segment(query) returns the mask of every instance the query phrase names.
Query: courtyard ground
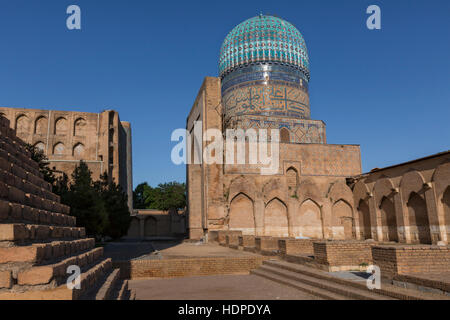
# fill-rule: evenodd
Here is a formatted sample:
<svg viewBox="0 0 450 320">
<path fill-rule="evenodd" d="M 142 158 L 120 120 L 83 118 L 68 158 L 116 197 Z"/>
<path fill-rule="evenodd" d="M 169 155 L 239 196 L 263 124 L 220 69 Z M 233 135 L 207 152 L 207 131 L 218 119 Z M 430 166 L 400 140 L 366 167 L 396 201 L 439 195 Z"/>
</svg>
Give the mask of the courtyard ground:
<svg viewBox="0 0 450 320">
<path fill-rule="evenodd" d="M 200 276 L 166 279 L 155 279 L 129 280 L 129 287 L 135 290 L 136 294 L 136 299 L 149 300 L 320 300 L 319 298 L 302 292 L 296 289 L 276 283 L 254 275 L 217 275 L 212 276 Z"/>
</svg>

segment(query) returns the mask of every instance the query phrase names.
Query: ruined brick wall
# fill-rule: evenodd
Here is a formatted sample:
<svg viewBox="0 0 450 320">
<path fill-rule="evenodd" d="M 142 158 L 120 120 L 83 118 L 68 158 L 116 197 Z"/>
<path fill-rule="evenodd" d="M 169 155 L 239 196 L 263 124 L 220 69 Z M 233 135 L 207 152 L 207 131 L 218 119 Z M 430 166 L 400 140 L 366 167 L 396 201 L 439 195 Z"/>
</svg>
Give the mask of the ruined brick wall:
<svg viewBox="0 0 450 320">
<path fill-rule="evenodd" d="M 282 256 L 287 255 L 295 255 L 299 254 L 304 255 L 313 255 L 314 252 L 313 243 L 318 240 L 306 239 L 279 239 L 278 244 L 280 253 Z"/>
<path fill-rule="evenodd" d="M 450 246 L 425 246 L 415 245 L 413 246 L 373 246 L 372 250 L 373 264 L 379 266 L 381 271 L 381 277 L 391 279 L 396 275 L 416 273 L 441 273 L 450 272 Z"/>
<path fill-rule="evenodd" d="M 372 260 L 371 245 L 367 243 L 356 241 L 322 241 L 322 242 L 313 242 L 314 258 L 315 262 L 326 265 L 342 267 L 359 266 L 362 264 L 371 264 Z"/>
<path fill-rule="evenodd" d="M 127 279 L 148 278 L 163 278 L 195 276 L 230 274 L 248 274 L 250 270 L 258 268 L 266 258 L 261 256 L 255 256 L 253 257 L 221 257 L 207 258 L 185 259 L 148 260 L 136 260 L 113 263 L 116 267 L 120 267 L 122 277 Z"/>
</svg>

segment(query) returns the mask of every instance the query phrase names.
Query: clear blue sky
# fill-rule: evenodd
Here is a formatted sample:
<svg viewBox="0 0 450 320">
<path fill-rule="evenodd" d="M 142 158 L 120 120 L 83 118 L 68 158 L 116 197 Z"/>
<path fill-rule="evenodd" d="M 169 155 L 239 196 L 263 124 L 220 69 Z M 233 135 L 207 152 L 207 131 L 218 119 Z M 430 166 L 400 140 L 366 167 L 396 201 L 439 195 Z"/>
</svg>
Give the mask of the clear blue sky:
<svg viewBox="0 0 450 320">
<path fill-rule="evenodd" d="M 64 0 L 46 1 L 0 0 L 0 106 L 6 106 L 98 112 L 108 107 L 118 111 L 122 120 L 131 121 L 133 133 L 133 157 L 134 185 L 147 180 L 152 185 L 167 181 L 185 181 L 185 167 L 171 164 L 170 152 L 174 144 L 170 140 L 172 129 L 185 127 L 186 117 L 193 103 L 204 76 L 217 76 L 217 63 L 222 40 L 233 27 L 244 20 L 260 13 L 277 15 L 294 24 L 303 33 L 309 51 L 311 70 L 310 92 L 312 118 L 326 121 L 328 143 L 361 144 L 363 171 L 390 165 L 450 149 L 450 0 L 419 1 L 415 0 L 367 1 L 363 0 L 297 1 L 148 1 Z M 66 8 L 71 4 L 80 5 L 82 13 L 82 31 L 69 31 L 66 27 Z M 374 3 L 381 7 L 382 29 L 371 31 L 366 28 L 366 7 Z"/>
</svg>

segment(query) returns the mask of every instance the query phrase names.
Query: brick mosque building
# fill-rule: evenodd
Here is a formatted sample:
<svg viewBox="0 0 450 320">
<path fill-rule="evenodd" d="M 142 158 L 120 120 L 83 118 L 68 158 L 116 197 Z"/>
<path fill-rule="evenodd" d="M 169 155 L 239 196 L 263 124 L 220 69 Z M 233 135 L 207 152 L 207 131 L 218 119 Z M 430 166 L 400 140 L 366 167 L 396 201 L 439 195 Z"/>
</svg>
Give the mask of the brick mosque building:
<svg viewBox="0 0 450 320">
<path fill-rule="evenodd" d="M 260 15 L 249 19 L 236 26 L 226 37 L 222 45 L 219 62 L 219 77 L 206 77 L 187 119 L 187 130 L 190 134 L 190 163 L 187 168 L 189 236 L 196 240 L 218 230 L 236 230 L 248 235 L 284 237 L 303 237 L 317 239 L 395 241 L 406 243 L 430 243 L 447 242 L 450 237 L 450 153 L 446 152 L 387 168 L 375 170 L 367 174 L 361 174 L 360 146 L 356 145 L 327 144 L 324 121 L 311 119 L 308 89 L 310 78 L 308 54 L 303 36 L 292 24 L 278 17 Z M 201 130 L 218 129 L 225 135 L 226 129 L 269 129 L 280 129 L 279 166 L 275 175 L 261 175 L 259 166 L 247 164 L 194 163 L 195 156 L 203 155 L 208 143 L 194 139 L 195 124 L 201 122 Z"/>
<path fill-rule="evenodd" d="M 118 111 L 108 110 L 98 113 L 79 112 L 0 107 L 0 113 L 10 121 L 11 128 L 15 130 L 18 137 L 27 143 L 31 144 L 44 151 L 49 160 L 50 167 L 60 172 L 64 172 L 70 177 L 74 169 L 80 160 L 84 161 L 92 172 L 93 180 L 98 179 L 102 173 L 107 172 L 109 177 L 122 186 L 123 190 L 127 193 L 130 211 L 132 210 L 132 169 L 131 146 L 131 127 L 129 122 L 120 121 Z"/>
</svg>

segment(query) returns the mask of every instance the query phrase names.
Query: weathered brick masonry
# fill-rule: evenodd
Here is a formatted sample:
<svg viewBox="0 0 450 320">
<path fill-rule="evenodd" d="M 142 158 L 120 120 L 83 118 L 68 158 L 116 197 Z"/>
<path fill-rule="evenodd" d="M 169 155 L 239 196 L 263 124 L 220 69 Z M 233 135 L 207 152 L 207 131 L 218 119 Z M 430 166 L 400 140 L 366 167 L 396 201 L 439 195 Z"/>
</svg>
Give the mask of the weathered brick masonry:
<svg viewBox="0 0 450 320">
<path fill-rule="evenodd" d="M 128 279 L 145 278 L 164 278 L 194 276 L 231 274 L 248 274 L 253 269 L 259 267 L 266 258 L 261 256 L 254 256 L 250 257 L 218 257 L 206 258 L 184 259 L 143 260 L 121 261 L 113 263 L 116 267 L 120 267 L 122 278 Z"/>
<path fill-rule="evenodd" d="M 322 241 L 313 243 L 314 253 L 314 259 L 316 263 L 325 265 L 331 267 L 330 271 L 357 269 L 360 266 L 364 267 L 372 263 L 371 244 L 365 242 L 355 241 Z"/>
<path fill-rule="evenodd" d="M 306 255 L 313 255 L 314 252 L 313 247 L 313 242 L 318 240 L 308 239 L 278 239 L 279 252 L 281 256 L 290 255 L 299 255 L 297 254 Z"/>
<path fill-rule="evenodd" d="M 450 272 L 450 246 L 425 246 L 407 246 L 374 246 L 372 249 L 373 263 L 381 268 L 381 277 L 391 279 L 397 275 L 420 273 L 439 273 Z"/>
</svg>

